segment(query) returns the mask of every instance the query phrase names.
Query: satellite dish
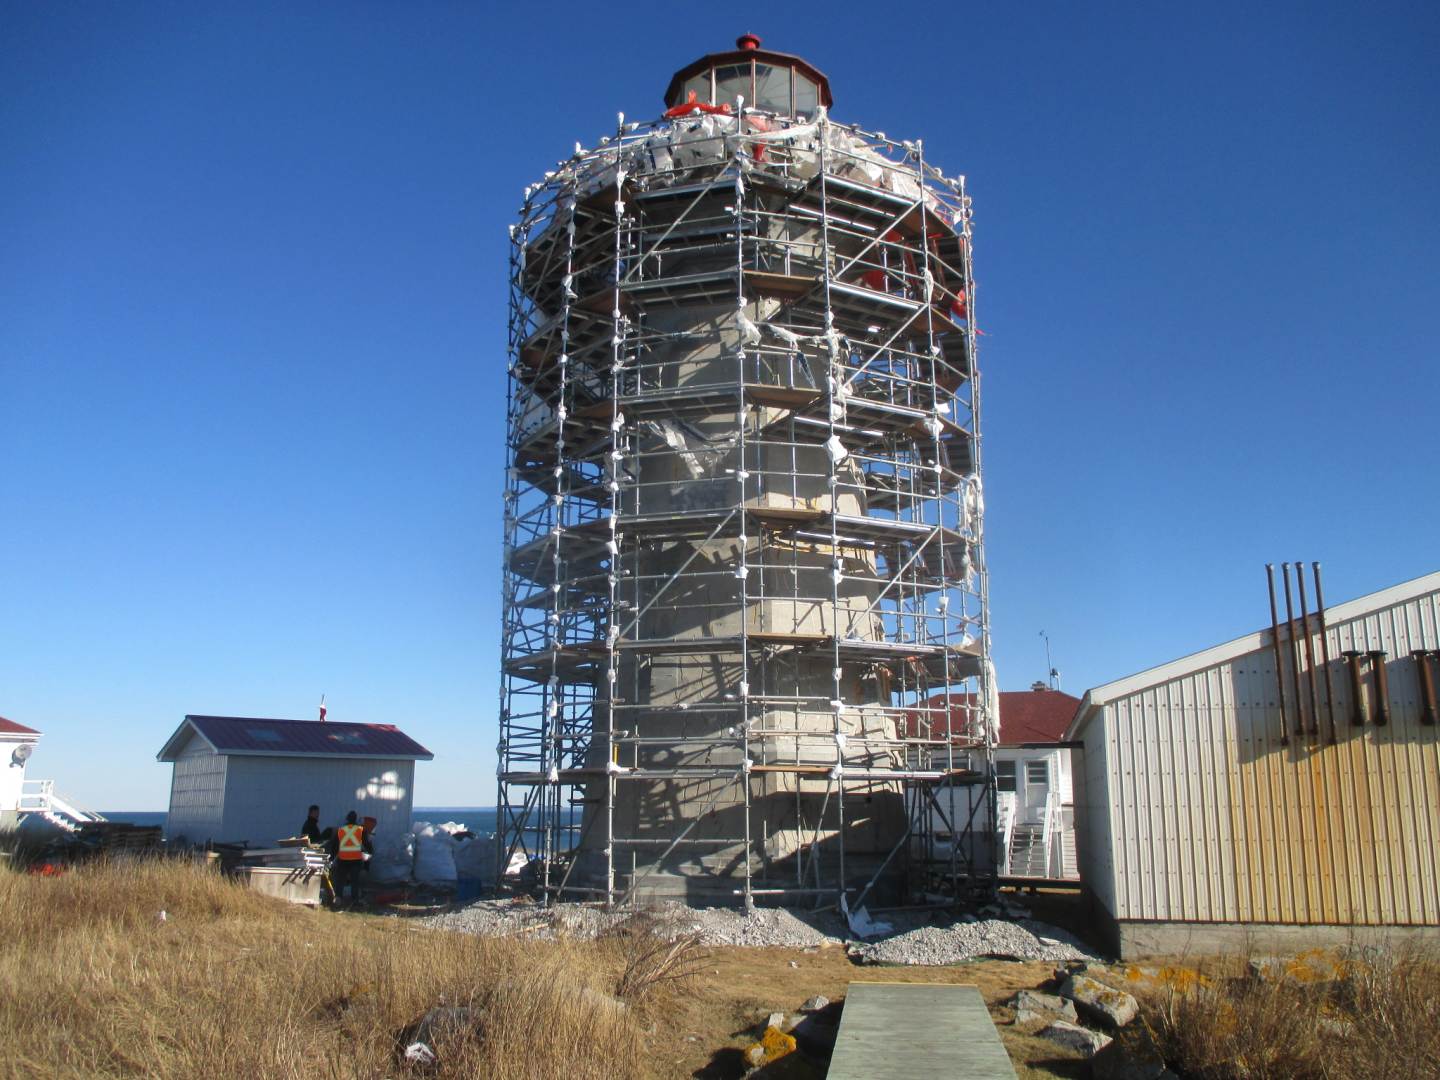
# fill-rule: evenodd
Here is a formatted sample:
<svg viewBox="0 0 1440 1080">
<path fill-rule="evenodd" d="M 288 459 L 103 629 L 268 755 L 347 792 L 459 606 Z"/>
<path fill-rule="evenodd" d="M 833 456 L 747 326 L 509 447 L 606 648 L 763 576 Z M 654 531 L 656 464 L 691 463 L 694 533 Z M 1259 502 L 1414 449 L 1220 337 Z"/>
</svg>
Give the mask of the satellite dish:
<svg viewBox="0 0 1440 1080">
<path fill-rule="evenodd" d="M 16 747 L 12 753 L 12 764 L 22 767 L 31 755 L 34 747 L 32 743 L 23 743 Z"/>
</svg>

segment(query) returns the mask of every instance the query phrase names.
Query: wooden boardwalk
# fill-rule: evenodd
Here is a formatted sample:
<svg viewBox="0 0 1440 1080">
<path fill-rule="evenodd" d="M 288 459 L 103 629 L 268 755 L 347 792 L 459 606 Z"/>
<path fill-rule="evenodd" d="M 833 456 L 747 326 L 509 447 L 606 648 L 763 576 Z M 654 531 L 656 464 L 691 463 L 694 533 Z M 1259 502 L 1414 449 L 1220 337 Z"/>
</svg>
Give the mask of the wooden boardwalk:
<svg viewBox="0 0 1440 1080">
<path fill-rule="evenodd" d="M 972 986 L 929 984 L 851 982 L 848 989 L 829 1073 L 828 1080 L 882 1080 L 886 1078 L 976 1080 L 1014 1080 L 1016 1075 L 978 989 Z"/>
</svg>

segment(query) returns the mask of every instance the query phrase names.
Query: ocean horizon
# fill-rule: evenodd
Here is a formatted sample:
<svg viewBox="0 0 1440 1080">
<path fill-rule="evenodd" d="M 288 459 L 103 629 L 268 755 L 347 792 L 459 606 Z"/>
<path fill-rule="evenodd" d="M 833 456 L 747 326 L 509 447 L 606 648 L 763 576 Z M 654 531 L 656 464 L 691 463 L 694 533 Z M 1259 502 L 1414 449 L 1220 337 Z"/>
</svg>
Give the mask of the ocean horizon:
<svg viewBox="0 0 1440 1080">
<path fill-rule="evenodd" d="M 480 806 L 464 807 L 449 806 L 437 807 L 412 807 L 411 826 L 423 822 L 434 824 L 453 822 L 465 825 L 470 831 L 480 835 L 492 834 L 496 831 L 498 818 L 497 808 Z M 144 826 L 164 826 L 167 815 L 166 811 L 102 811 L 101 815 L 108 821 Z"/>
</svg>

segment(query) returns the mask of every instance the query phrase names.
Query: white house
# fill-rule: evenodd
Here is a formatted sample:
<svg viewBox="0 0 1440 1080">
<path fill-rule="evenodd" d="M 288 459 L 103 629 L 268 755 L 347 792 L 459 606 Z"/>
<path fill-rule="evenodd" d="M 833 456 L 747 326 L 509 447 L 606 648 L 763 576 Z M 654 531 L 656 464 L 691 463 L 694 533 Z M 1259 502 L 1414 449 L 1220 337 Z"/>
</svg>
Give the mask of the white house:
<svg viewBox="0 0 1440 1080">
<path fill-rule="evenodd" d="M 998 829 L 993 841 L 998 874 L 1001 878 L 1078 879 L 1075 852 L 1071 752 L 1062 737 L 1081 701 L 1074 696 L 1037 684 L 1031 690 L 999 692 L 999 739 L 993 752 Z M 965 822 L 977 835 L 989 837 L 991 830 L 983 785 L 958 785 L 943 790 L 932 827 L 937 836 L 947 840 L 953 823 Z M 964 731 L 975 703 L 968 695 L 951 695 L 948 699 L 941 695 L 926 702 L 933 733 L 943 733 L 947 714 L 950 731 Z M 919 719 L 911 716 L 909 732 L 919 731 Z"/>
<path fill-rule="evenodd" d="M 1073 696 L 1038 684 L 1030 690 L 1000 693 L 1000 737 L 993 755 L 996 776 L 997 814 L 1000 822 L 1001 876 L 1057 879 L 1078 879 L 1075 851 L 1071 750 L 1063 743 L 1063 735 L 1081 701 Z"/>
<path fill-rule="evenodd" d="M 18 826 L 22 797 L 25 792 L 25 776 L 26 764 L 40 738 L 40 732 L 0 716 L 0 831 L 8 831 Z"/>
<path fill-rule="evenodd" d="M 1119 955 L 1261 949 L 1293 950 L 1357 941 L 1440 936 L 1440 728 L 1435 697 L 1440 678 L 1440 573 L 1434 573 L 1291 622 L 1257 632 L 1088 691 L 1065 738 L 1083 743 L 1083 763 L 1075 779 L 1080 874 Z"/>
<path fill-rule="evenodd" d="M 394 836 L 410 829 L 415 761 L 433 759 L 432 754 L 393 725 L 188 715 L 156 757 L 174 766 L 165 834 L 168 841 L 201 845 L 211 842 L 246 842 L 258 847 L 298 833 L 311 803 L 321 806 L 321 825 L 338 825 L 350 809 L 377 820 L 377 830 Z"/>
</svg>

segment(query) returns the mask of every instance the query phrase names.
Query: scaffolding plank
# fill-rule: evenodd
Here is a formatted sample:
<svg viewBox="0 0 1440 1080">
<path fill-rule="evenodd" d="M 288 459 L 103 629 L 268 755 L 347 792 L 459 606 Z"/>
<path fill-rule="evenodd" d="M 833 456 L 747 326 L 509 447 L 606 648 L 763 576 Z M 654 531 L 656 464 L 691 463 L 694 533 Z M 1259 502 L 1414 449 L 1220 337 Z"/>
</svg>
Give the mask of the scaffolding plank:
<svg viewBox="0 0 1440 1080">
<path fill-rule="evenodd" d="M 832 1080 L 909 1080 L 916 1077 L 974 1080 L 1012 1080 L 1017 1076 L 977 987 L 972 986 L 850 982 L 828 1076 Z"/>
</svg>

